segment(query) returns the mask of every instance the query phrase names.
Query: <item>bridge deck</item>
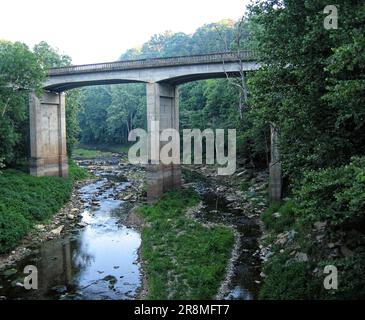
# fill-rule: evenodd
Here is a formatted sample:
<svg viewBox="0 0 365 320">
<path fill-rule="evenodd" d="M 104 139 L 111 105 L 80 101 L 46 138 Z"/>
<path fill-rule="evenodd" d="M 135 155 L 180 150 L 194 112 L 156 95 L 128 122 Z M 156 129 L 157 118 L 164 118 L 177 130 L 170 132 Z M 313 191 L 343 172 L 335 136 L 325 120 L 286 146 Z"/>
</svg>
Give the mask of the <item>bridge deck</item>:
<svg viewBox="0 0 365 320">
<path fill-rule="evenodd" d="M 57 68 L 52 68 L 48 70 L 48 75 L 51 76 L 88 73 L 95 72 L 103 72 L 127 70 L 131 69 L 150 68 L 155 68 L 167 66 L 178 66 L 199 64 L 212 63 L 216 63 L 242 61 L 254 61 L 256 57 L 255 52 L 246 50 L 245 51 L 235 52 L 227 52 L 207 54 L 159 58 L 145 59 L 120 61 L 92 64 L 77 65 Z"/>
</svg>

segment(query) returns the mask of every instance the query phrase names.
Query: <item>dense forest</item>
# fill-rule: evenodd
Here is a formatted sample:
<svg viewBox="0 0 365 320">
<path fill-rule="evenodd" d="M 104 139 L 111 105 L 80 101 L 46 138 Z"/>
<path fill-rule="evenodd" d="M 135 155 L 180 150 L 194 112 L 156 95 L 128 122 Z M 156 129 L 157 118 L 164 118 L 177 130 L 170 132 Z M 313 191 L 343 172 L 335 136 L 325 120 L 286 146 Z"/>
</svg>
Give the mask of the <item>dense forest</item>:
<svg viewBox="0 0 365 320">
<path fill-rule="evenodd" d="M 265 280 L 260 293 L 262 299 L 352 298 L 365 296 L 364 272 L 365 260 L 364 237 L 365 214 L 365 4 L 361 1 L 340 0 L 336 2 L 340 10 L 339 29 L 326 30 L 323 26 L 325 1 L 268 0 L 254 2 L 249 6 L 247 15 L 240 21 L 225 20 L 205 25 L 192 34 L 167 32 L 154 36 L 139 48 L 133 48 L 120 55 L 120 60 L 175 56 L 246 49 L 255 50 L 262 65 L 258 71 L 245 74 L 248 96 L 243 98 L 242 88 L 233 85 L 231 79 L 218 79 L 193 82 L 180 86 L 180 128 L 235 128 L 237 132 L 237 156 L 245 160 L 246 165 L 256 168 L 266 168 L 270 159 L 270 125 L 275 125 L 279 135 L 279 147 L 283 169 L 285 186 L 284 202 L 274 203 L 262 217 L 269 234 L 266 240 L 271 244 L 274 254 L 264 265 Z M 29 89 L 39 92 L 48 67 L 71 65 L 70 57 L 62 55 L 43 41 L 30 50 L 25 44 L 0 40 L 0 164 L 2 168 L 24 166 L 29 153 L 27 104 Z M 146 111 L 145 86 L 141 84 L 107 85 L 72 90 L 67 93 L 67 121 L 68 151 L 71 156 L 74 144 L 97 145 L 126 144 L 130 129 L 146 127 Z M 335 293 L 322 289 L 322 269 L 317 267 L 331 263 L 338 266 L 343 275 L 343 283 Z M 293 242 L 284 248 L 275 242 L 277 235 L 292 230 L 296 233 Z M 291 253 L 299 248 L 307 258 L 300 261 L 292 261 Z M 338 250 L 334 254 L 328 246 L 338 243 Z M 325 228 L 319 241 L 318 227 Z M 280 219 L 271 217 L 276 212 L 280 213 Z"/>
</svg>

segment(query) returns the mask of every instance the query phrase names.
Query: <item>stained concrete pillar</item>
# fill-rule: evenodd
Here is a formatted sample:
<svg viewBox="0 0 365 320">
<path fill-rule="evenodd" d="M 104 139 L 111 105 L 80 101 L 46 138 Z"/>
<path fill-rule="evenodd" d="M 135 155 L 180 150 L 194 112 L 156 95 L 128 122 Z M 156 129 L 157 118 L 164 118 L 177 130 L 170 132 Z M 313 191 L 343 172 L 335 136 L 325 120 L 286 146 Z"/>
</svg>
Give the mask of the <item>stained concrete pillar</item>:
<svg viewBox="0 0 365 320">
<path fill-rule="evenodd" d="M 270 125 L 271 137 L 271 157 L 269 167 L 269 197 L 271 201 L 280 201 L 282 197 L 282 170 L 279 153 L 278 146 L 278 137 L 277 128 L 272 124 Z"/>
<path fill-rule="evenodd" d="M 147 93 L 147 124 L 149 134 L 160 133 L 165 129 L 174 129 L 179 130 L 179 98 L 178 89 L 173 85 L 161 83 L 149 83 L 146 85 Z M 156 200 L 161 196 L 163 192 L 180 188 L 181 186 L 181 169 L 179 164 L 164 164 L 159 161 L 157 162 L 153 160 L 152 151 L 153 147 L 159 151 L 164 144 L 163 142 L 158 142 L 157 145 L 151 146 L 151 142 L 149 138 L 149 163 L 147 175 L 147 198 L 150 203 Z M 157 120 L 159 123 L 159 127 L 155 128 L 152 122 Z"/>
<path fill-rule="evenodd" d="M 30 174 L 36 176 L 55 176 L 68 177 L 68 162 L 66 146 L 66 130 L 65 107 L 65 94 L 59 93 L 44 92 L 42 97 L 38 98 L 34 93 L 30 94 L 29 103 L 30 131 L 31 159 L 30 157 Z"/>
</svg>

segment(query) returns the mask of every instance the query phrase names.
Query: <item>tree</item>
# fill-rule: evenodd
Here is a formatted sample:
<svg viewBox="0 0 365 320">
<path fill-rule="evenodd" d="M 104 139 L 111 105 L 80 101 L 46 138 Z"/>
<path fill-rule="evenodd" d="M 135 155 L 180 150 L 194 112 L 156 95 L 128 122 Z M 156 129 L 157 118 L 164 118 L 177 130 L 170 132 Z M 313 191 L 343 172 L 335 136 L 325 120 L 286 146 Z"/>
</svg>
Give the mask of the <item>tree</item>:
<svg viewBox="0 0 365 320">
<path fill-rule="evenodd" d="M 67 55 L 60 54 L 58 50 L 50 46 L 47 42 L 43 41 L 40 42 L 33 47 L 33 51 L 36 55 L 38 59 L 38 61 L 45 69 L 50 68 L 66 66 L 71 65 L 72 58 Z"/>
<path fill-rule="evenodd" d="M 18 42 L 0 41 L 0 142 L 0 156 L 6 164 L 15 163 L 22 158 L 26 157 L 28 152 L 28 96 L 30 91 L 40 92 L 42 82 L 45 76 L 44 72 L 38 62 L 36 57 L 25 44 Z"/>
<path fill-rule="evenodd" d="M 72 154 L 72 150 L 77 140 L 77 137 L 79 133 L 79 130 L 77 118 L 77 114 L 79 110 L 81 101 L 81 91 L 78 89 L 74 89 L 66 92 L 66 127 L 67 147 L 67 151 L 70 156 Z M 71 65 L 72 59 L 67 55 L 60 54 L 58 50 L 52 47 L 46 42 L 42 41 L 34 46 L 33 51 L 37 57 L 38 62 L 42 67 L 45 71 L 49 68 L 61 67 Z"/>
<path fill-rule="evenodd" d="M 364 127 L 364 64 L 362 59 L 364 55 L 364 4 L 354 1 L 339 1 L 341 22 L 339 30 L 326 30 L 323 26 L 325 1 L 285 1 L 272 0 L 268 1 L 256 1 L 250 8 L 249 17 L 252 23 L 253 46 L 258 49 L 263 68 L 256 72 L 249 81 L 252 108 L 250 112 L 256 127 L 272 122 L 278 125 L 283 167 L 287 176 L 300 177 L 305 169 L 316 169 L 328 166 L 334 166 L 348 162 L 352 155 L 363 154 L 365 150 Z"/>
</svg>

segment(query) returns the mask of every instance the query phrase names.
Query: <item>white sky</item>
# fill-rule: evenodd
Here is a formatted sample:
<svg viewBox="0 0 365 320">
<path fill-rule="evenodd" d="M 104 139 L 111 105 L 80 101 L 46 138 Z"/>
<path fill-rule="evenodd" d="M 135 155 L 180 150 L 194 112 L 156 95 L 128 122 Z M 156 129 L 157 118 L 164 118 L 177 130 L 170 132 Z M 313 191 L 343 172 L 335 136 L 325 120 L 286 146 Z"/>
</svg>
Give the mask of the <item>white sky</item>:
<svg viewBox="0 0 365 320">
<path fill-rule="evenodd" d="M 248 0 L 56 0 L 0 0 L 0 39 L 23 42 L 31 46 L 43 40 L 47 42 L 52 46 L 59 48 L 60 52 L 71 56 L 74 64 L 114 61 L 128 48 L 139 46 L 145 42 L 154 34 L 168 30 L 190 34 L 196 29 L 206 23 L 210 23 L 229 18 L 237 20 L 243 14 Z"/>
</svg>

